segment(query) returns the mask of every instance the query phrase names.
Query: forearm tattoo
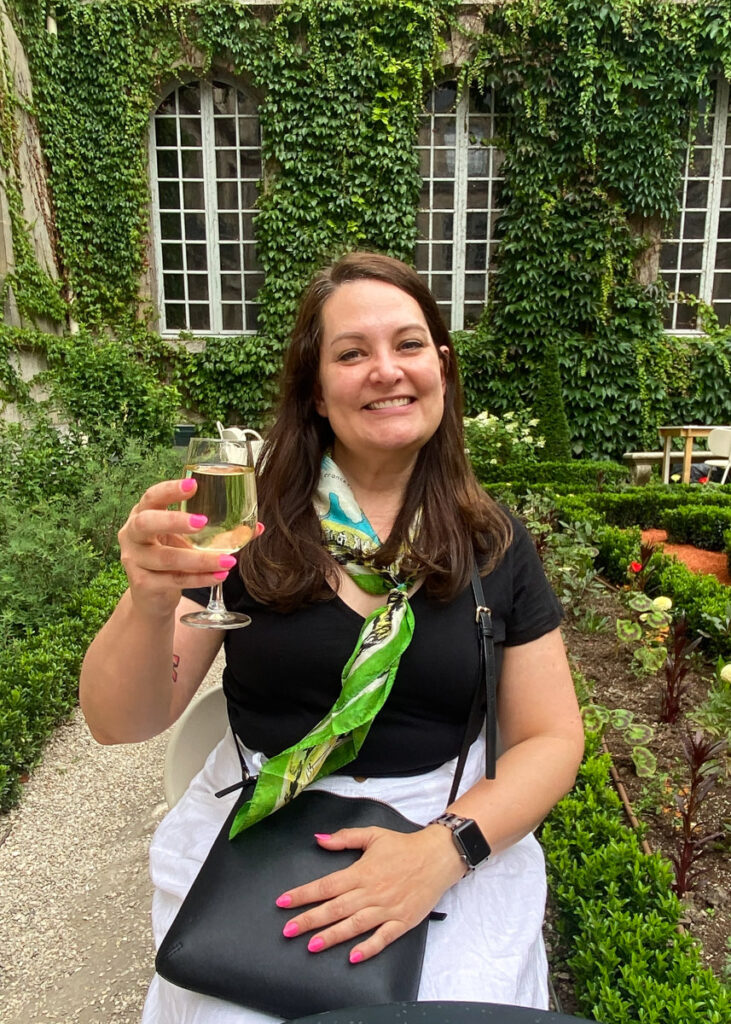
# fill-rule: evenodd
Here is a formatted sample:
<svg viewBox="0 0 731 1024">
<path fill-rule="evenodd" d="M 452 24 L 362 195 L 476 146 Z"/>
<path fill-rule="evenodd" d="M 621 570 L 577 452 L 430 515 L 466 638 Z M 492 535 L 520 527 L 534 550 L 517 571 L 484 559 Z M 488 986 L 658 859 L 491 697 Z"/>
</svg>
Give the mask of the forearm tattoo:
<svg viewBox="0 0 731 1024">
<path fill-rule="evenodd" d="M 172 680 L 174 683 L 177 682 L 178 675 L 177 670 L 179 666 L 180 662 L 180 656 L 177 654 L 173 654 L 173 659 Z"/>
</svg>

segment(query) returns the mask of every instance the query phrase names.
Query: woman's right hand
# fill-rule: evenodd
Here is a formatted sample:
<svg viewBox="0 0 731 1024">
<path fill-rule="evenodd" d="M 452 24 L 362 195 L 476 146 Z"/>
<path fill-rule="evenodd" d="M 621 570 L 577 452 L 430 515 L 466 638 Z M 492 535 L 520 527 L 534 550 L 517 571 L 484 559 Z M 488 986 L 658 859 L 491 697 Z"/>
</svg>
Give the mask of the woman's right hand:
<svg viewBox="0 0 731 1024">
<path fill-rule="evenodd" d="M 205 526 L 205 518 L 176 510 L 170 510 L 167 506 L 187 500 L 195 493 L 196 483 L 192 478 L 158 483 L 149 488 L 131 511 L 126 522 L 118 534 L 122 563 L 128 578 L 131 598 L 136 607 L 145 614 L 164 617 L 173 613 L 179 602 L 182 588 L 210 587 L 226 576 L 228 570 L 235 562 L 235 557 L 195 549 L 188 538 Z"/>
</svg>

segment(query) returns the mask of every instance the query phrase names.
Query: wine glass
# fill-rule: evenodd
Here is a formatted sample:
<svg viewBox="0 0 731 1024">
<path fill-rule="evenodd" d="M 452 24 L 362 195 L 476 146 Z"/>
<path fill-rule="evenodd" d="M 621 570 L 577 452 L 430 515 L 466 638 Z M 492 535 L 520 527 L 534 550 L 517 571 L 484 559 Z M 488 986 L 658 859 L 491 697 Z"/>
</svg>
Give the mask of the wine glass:
<svg viewBox="0 0 731 1024">
<path fill-rule="evenodd" d="M 222 554 L 232 554 L 245 545 L 255 534 L 257 519 L 257 501 L 254 462 L 249 442 L 216 438 L 194 438 L 189 441 L 185 468 L 186 478 L 192 477 L 198 483 L 195 494 L 181 503 L 181 511 L 207 516 L 207 524 L 193 535 L 185 535 L 185 541 L 198 550 L 213 551 Z M 183 615 L 180 621 L 190 626 L 205 628 L 234 629 L 249 625 L 251 620 L 248 615 L 227 610 L 223 601 L 222 582 L 218 582 L 212 589 L 206 610 Z"/>
</svg>

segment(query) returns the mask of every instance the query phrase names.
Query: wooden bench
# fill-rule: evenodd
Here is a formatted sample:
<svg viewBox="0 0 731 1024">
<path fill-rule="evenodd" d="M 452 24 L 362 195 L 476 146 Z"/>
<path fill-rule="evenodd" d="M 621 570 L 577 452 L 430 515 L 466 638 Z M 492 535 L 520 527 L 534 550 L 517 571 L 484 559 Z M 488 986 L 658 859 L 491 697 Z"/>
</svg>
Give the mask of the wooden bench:
<svg viewBox="0 0 731 1024">
<path fill-rule="evenodd" d="M 650 482 L 652 466 L 656 464 L 661 466 L 663 459 L 663 451 L 646 451 L 642 452 L 627 452 L 623 454 L 623 461 L 629 465 L 630 482 L 635 485 L 643 485 Z M 691 462 L 696 463 L 704 462 L 711 454 L 705 450 L 694 449 L 691 454 Z M 678 451 L 673 454 L 677 456 L 677 461 L 682 467 L 683 457 L 683 451 Z"/>
</svg>

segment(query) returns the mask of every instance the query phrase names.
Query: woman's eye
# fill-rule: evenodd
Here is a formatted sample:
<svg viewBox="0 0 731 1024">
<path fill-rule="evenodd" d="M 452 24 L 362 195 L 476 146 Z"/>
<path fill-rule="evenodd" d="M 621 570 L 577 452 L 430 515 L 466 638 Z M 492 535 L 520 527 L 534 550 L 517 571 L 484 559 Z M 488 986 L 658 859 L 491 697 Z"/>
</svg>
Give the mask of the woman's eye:
<svg viewBox="0 0 731 1024">
<path fill-rule="evenodd" d="M 360 353 L 360 350 L 350 349 L 352 350 L 347 350 L 341 353 L 337 356 L 338 361 L 345 362 L 351 361 L 359 357 Z"/>
<path fill-rule="evenodd" d="M 407 339 L 402 343 L 401 347 L 408 349 L 419 349 L 424 347 L 424 343 L 422 340 L 415 338 L 411 339 Z"/>
</svg>

